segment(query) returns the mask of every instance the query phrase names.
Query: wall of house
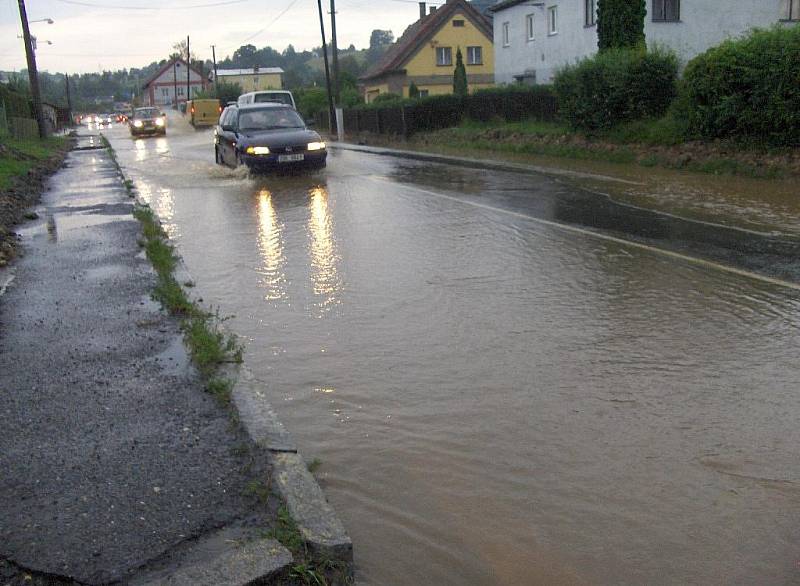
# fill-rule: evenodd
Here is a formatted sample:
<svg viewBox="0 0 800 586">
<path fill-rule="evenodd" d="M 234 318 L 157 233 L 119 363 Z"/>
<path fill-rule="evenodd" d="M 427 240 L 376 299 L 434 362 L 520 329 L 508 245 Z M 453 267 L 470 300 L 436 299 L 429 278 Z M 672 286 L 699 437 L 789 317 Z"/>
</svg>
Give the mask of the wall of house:
<svg viewBox="0 0 800 586">
<path fill-rule="evenodd" d="M 461 48 L 463 60 L 468 75 L 493 74 L 495 61 L 492 41 L 485 36 L 462 12 L 456 12 L 433 36 L 429 41 L 423 44 L 404 66 L 408 76 L 436 76 L 445 75 L 452 79 L 455 67 L 457 48 Z M 436 47 L 452 47 L 452 66 L 438 66 L 436 59 Z M 482 64 L 467 65 L 467 50 L 468 46 L 480 46 L 482 50 Z M 453 20 L 464 20 L 464 27 L 453 26 Z M 452 92 L 452 80 L 449 84 Z"/>
<path fill-rule="evenodd" d="M 527 83 L 550 83 L 557 69 L 592 55 L 597 51 L 597 26 L 585 26 L 585 2 L 581 0 L 545 0 L 542 7 L 520 4 L 494 14 L 495 62 L 495 79 L 497 84 L 509 84 L 523 80 Z M 680 0 L 681 19 L 677 22 L 653 22 L 650 13 L 654 0 L 647 0 L 648 15 L 645 21 L 645 33 L 648 46 L 663 46 L 673 49 L 684 63 L 698 54 L 728 38 L 741 35 L 755 27 L 768 27 L 780 22 L 784 0 L 740 0 L 722 3 L 718 0 Z M 550 6 L 558 6 L 558 32 L 552 35 L 548 34 L 547 11 Z M 527 40 L 526 17 L 529 13 L 535 17 L 535 35 L 532 41 Z M 509 43 L 505 47 L 503 41 L 503 23 L 509 23 Z"/>
<path fill-rule="evenodd" d="M 558 0 L 546 2 L 541 6 L 532 6 L 524 3 L 496 13 L 493 21 L 496 49 L 495 78 L 496 84 L 512 84 L 524 77 L 526 83 L 549 83 L 556 69 L 564 65 L 575 62 L 595 52 L 597 47 L 596 26 L 585 27 L 584 0 Z M 547 12 L 550 6 L 557 6 L 557 34 L 548 34 Z M 534 18 L 534 39 L 529 41 L 527 31 L 527 17 L 531 13 Z M 509 23 L 509 44 L 503 43 L 503 23 Z"/>
<path fill-rule="evenodd" d="M 281 74 L 274 74 L 260 73 L 258 74 L 232 75 L 221 76 L 220 80 L 227 83 L 232 83 L 240 85 L 244 93 L 260 90 L 279 89 L 283 89 Z"/>
<path fill-rule="evenodd" d="M 719 0 L 681 0 L 680 5 L 680 22 L 654 22 L 648 17 L 645 22 L 645 34 L 649 48 L 656 45 L 666 46 L 675 51 L 684 64 L 697 55 L 729 38 L 741 36 L 753 28 L 767 28 L 779 22 L 782 17 L 782 0 L 738 0 L 734 2 L 719 2 Z M 652 2 L 648 2 L 648 9 L 652 8 Z"/>
<path fill-rule="evenodd" d="M 389 87 L 387 82 L 382 84 L 371 84 L 365 86 L 365 102 L 370 103 L 379 95 L 389 93 Z"/>
</svg>

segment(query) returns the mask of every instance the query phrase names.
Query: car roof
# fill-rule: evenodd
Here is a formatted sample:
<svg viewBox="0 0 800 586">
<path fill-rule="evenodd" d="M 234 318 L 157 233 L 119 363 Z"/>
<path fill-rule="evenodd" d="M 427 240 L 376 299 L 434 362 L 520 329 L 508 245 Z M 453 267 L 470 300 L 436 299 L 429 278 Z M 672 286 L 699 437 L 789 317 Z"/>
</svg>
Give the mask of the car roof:
<svg viewBox="0 0 800 586">
<path fill-rule="evenodd" d="M 291 105 L 280 102 L 257 102 L 259 103 L 247 104 L 239 104 L 238 108 L 243 111 L 252 110 L 276 108 L 285 108 L 292 109 Z"/>
</svg>

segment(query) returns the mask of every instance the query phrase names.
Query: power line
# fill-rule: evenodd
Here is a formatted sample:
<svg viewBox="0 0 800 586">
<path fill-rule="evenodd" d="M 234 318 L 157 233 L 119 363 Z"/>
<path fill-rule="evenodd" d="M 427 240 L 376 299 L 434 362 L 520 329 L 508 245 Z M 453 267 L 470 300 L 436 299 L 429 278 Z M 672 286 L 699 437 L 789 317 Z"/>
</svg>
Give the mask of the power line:
<svg viewBox="0 0 800 586">
<path fill-rule="evenodd" d="M 135 6 L 115 5 L 91 3 L 78 0 L 56 0 L 62 3 L 86 7 L 106 9 L 129 10 L 151 11 L 170 10 L 181 10 L 188 9 L 216 7 L 237 4 L 251 1 L 253 0 L 223 0 L 209 3 L 192 5 L 170 6 L 159 6 L 155 7 L 147 6 Z"/>
<path fill-rule="evenodd" d="M 249 36 L 245 39 L 240 42 L 236 48 L 238 48 L 248 41 L 252 39 L 266 31 L 291 9 L 299 0 L 291 0 L 289 4 L 274 18 L 263 28 Z M 235 47 L 232 45 L 224 49 L 228 50 Z"/>
</svg>

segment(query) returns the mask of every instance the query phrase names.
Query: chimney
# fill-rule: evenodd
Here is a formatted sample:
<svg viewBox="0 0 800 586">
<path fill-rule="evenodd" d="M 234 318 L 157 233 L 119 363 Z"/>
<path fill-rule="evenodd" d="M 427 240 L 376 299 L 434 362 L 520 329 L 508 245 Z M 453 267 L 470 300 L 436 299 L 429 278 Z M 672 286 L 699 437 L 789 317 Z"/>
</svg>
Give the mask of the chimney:
<svg viewBox="0 0 800 586">
<path fill-rule="evenodd" d="M 430 6 L 429 9 L 429 14 L 433 14 L 437 9 L 437 7 L 435 6 Z"/>
<path fill-rule="evenodd" d="M 420 14 L 420 19 L 423 19 L 426 15 L 426 2 L 419 2 Z"/>
</svg>

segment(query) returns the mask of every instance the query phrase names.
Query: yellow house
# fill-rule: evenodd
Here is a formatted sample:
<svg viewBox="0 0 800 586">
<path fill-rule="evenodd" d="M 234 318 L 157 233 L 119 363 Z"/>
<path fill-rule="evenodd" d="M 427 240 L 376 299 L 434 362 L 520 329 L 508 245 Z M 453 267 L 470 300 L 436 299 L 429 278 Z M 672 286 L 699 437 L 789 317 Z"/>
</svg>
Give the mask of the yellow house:
<svg viewBox="0 0 800 586">
<path fill-rule="evenodd" d="M 438 8 L 431 7 L 431 12 L 425 15 L 425 2 L 420 2 L 421 18 L 409 27 L 397 42 L 388 48 L 378 63 L 367 71 L 360 79 L 364 92 L 365 100 L 368 104 L 379 95 L 389 93 L 408 97 L 411 84 L 415 83 L 422 96 L 448 94 L 453 92 L 453 78 L 457 52 L 460 48 L 467 75 L 469 91 L 494 86 L 493 28 L 490 21 L 465 0 L 448 0 L 445 5 Z"/>
<path fill-rule="evenodd" d="M 228 83 L 239 84 L 243 93 L 260 90 L 283 89 L 283 83 L 282 76 L 284 72 L 282 68 L 278 67 L 263 68 L 256 66 L 257 67 L 246 69 L 218 69 L 216 73 L 220 82 Z M 214 81 L 214 74 L 212 70 L 211 76 L 211 80 Z"/>
</svg>

